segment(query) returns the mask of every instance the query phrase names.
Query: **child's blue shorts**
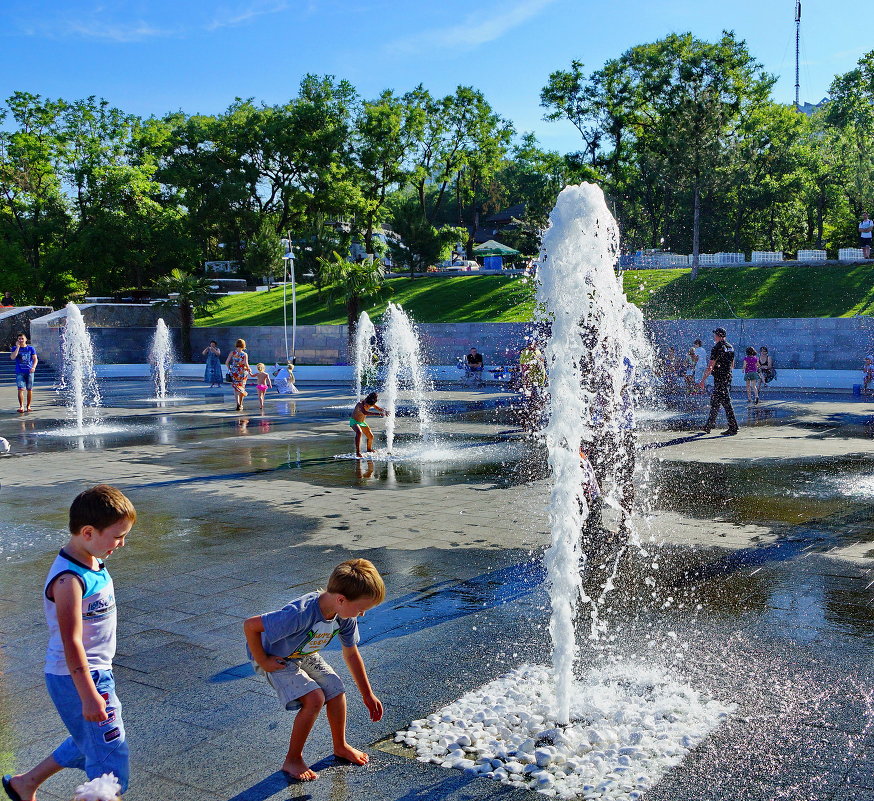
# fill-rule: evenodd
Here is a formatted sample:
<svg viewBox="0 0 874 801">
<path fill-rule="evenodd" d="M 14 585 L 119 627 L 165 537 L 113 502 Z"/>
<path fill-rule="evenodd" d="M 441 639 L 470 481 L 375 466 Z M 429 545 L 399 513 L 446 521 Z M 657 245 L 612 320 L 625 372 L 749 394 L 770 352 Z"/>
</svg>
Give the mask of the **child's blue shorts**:
<svg viewBox="0 0 874 801">
<path fill-rule="evenodd" d="M 121 715 L 121 704 L 115 692 L 113 671 L 95 670 L 90 673 L 98 691 L 106 701 L 107 720 L 100 722 L 86 721 L 82 714 L 82 703 L 70 675 L 45 674 L 48 691 L 62 720 L 71 735 L 53 753 L 54 760 L 63 767 L 83 769 L 89 780 L 96 778 L 105 773 L 113 773 L 125 793 L 129 779 L 129 753 L 124 726 Z"/>
</svg>

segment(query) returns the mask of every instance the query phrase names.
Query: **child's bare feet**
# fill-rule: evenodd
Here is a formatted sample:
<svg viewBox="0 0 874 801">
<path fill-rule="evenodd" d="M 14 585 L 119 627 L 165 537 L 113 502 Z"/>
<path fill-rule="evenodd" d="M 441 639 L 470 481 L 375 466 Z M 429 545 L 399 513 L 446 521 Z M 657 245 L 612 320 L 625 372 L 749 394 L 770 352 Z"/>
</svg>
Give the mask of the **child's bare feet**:
<svg viewBox="0 0 874 801">
<path fill-rule="evenodd" d="M 300 781 L 311 781 L 318 778 L 318 774 L 306 765 L 305 760 L 301 759 L 287 759 L 280 770 L 291 777 Z"/>
<path fill-rule="evenodd" d="M 369 755 L 347 744 L 339 748 L 335 748 L 334 753 L 335 757 L 345 760 L 353 764 L 364 765 L 369 762 Z"/>
</svg>

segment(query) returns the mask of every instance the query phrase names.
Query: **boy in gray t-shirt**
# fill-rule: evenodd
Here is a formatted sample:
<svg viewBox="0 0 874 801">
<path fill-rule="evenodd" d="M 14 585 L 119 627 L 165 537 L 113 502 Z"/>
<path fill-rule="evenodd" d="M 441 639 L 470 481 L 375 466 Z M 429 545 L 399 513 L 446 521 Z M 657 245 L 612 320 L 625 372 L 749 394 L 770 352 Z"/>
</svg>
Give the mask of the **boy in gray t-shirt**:
<svg viewBox="0 0 874 801">
<path fill-rule="evenodd" d="M 276 691 L 283 708 L 297 712 L 291 735 L 289 748 L 281 770 L 293 778 L 303 781 L 315 780 L 318 776 L 304 761 L 303 748 L 323 705 L 331 731 L 335 757 L 363 766 L 370 760 L 367 754 L 350 746 L 346 739 L 346 708 L 345 689 L 341 680 L 318 653 L 339 633 L 344 659 L 373 721 L 379 721 L 383 713 L 382 702 L 373 694 L 357 644 L 359 638 L 356 618 L 383 601 L 385 597 L 385 588 L 382 578 L 372 563 L 364 559 L 353 559 L 338 565 L 331 574 L 326 591 L 310 593 L 292 601 L 280 610 L 251 617 L 244 622 L 248 651 L 258 673 L 263 673 Z"/>
</svg>

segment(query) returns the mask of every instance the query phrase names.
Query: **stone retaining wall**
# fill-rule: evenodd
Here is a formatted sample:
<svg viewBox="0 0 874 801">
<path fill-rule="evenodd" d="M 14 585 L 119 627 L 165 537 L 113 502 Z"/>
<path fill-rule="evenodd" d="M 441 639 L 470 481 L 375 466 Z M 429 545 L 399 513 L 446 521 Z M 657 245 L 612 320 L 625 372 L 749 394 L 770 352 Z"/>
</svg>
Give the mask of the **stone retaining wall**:
<svg viewBox="0 0 874 801">
<path fill-rule="evenodd" d="M 51 307 L 33 306 L 26 306 L 0 310 L 0 351 L 11 350 L 19 333 L 24 332 L 30 339 L 30 320 L 44 316 L 52 311 Z"/>
<path fill-rule="evenodd" d="M 858 369 L 864 354 L 874 352 L 874 317 L 848 318 L 800 318 L 650 321 L 646 323 L 659 350 L 673 345 L 679 353 L 685 353 L 694 339 L 700 338 L 708 349 L 712 342 L 712 328 L 724 327 L 740 356 L 747 346 L 768 346 L 778 367 L 804 369 Z M 419 329 L 427 364 L 452 365 L 473 346 L 483 354 L 486 362 L 493 365 L 513 361 L 533 328 L 529 323 L 420 324 Z M 151 335 L 158 317 L 167 315 L 152 308 L 116 305 L 112 311 L 82 308 L 101 363 L 145 363 Z M 197 360 L 210 340 L 216 339 L 225 357 L 238 337 L 246 340 L 251 362 L 273 363 L 285 359 L 284 331 L 281 327 L 239 327 L 196 327 L 192 332 L 192 352 Z M 297 327 L 296 350 L 299 365 L 349 365 L 346 325 L 310 325 Z M 65 317 L 63 310 L 31 322 L 31 337 L 45 364 L 57 366 L 59 359 L 59 329 Z M 179 331 L 173 330 L 175 344 L 179 347 Z M 124 310 L 140 309 L 128 318 Z M 122 325 L 125 318 L 132 320 L 128 326 Z"/>
</svg>

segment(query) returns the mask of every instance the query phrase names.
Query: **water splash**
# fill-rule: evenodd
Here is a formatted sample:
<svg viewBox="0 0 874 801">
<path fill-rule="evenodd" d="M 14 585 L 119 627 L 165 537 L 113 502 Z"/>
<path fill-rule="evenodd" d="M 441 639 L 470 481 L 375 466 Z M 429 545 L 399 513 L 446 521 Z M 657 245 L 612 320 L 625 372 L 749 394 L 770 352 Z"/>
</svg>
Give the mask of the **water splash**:
<svg viewBox="0 0 874 801">
<path fill-rule="evenodd" d="M 418 413 L 420 435 L 424 440 L 432 437 L 432 424 L 427 396 L 432 389 L 430 382 L 426 377 L 421 354 L 421 348 L 416 328 L 402 308 L 390 302 L 384 317 L 385 322 L 384 341 L 387 354 L 386 376 L 382 399 L 386 414 L 385 424 L 387 449 L 390 453 L 394 448 L 395 422 L 398 397 L 401 389 L 408 389 Z"/>
<path fill-rule="evenodd" d="M 598 597 L 588 597 L 583 586 L 587 538 L 603 532 L 584 525 L 591 511 L 584 491 L 585 475 L 581 446 L 593 461 L 601 486 L 600 504 L 619 510 L 621 535 L 631 536 L 629 491 L 634 465 L 633 441 L 634 407 L 632 396 L 635 367 L 647 351 L 640 311 L 626 301 L 615 271 L 619 232 L 600 189 L 591 183 L 565 188 L 560 194 L 544 238 L 538 278 L 538 295 L 542 326 L 550 330 L 544 351 L 548 370 L 548 421 L 543 429 L 553 481 L 549 504 L 552 542 L 546 556 L 552 607 L 550 630 L 553 643 L 553 667 L 556 683 L 557 722 L 569 722 L 574 665 L 577 654 L 575 620 L 580 600 L 590 608 L 592 637 L 599 633 L 598 605 L 610 588 L 610 577 Z"/>
<path fill-rule="evenodd" d="M 101 400 L 94 364 L 93 346 L 80 309 L 71 302 L 66 305 L 66 323 L 63 331 L 61 348 L 63 361 L 61 378 L 57 389 L 63 394 L 69 415 L 75 423 L 75 432 L 83 434 L 95 429 L 101 422 L 100 406 Z M 91 424 L 86 426 L 86 419 Z"/>
<path fill-rule="evenodd" d="M 362 312 L 358 320 L 355 332 L 354 362 L 355 366 L 355 393 L 357 401 L 363 398 L 363 386 L 372 382 L 375 376 L 375 368 L 379 358 L 379 353 L 376 347 L 376 329 L 367 312 Z"/>
<path fill-rule="evenodd" d="M 174 354 L 169 330 L 163 319 L 159 318 L 157 322 L 156 329 L 152 339 L 149 354 L 149 361 L 152 366 L 157 399 L 166 399 L 169 394 L 169 382 L 174 362 Z"/>
</svg>

